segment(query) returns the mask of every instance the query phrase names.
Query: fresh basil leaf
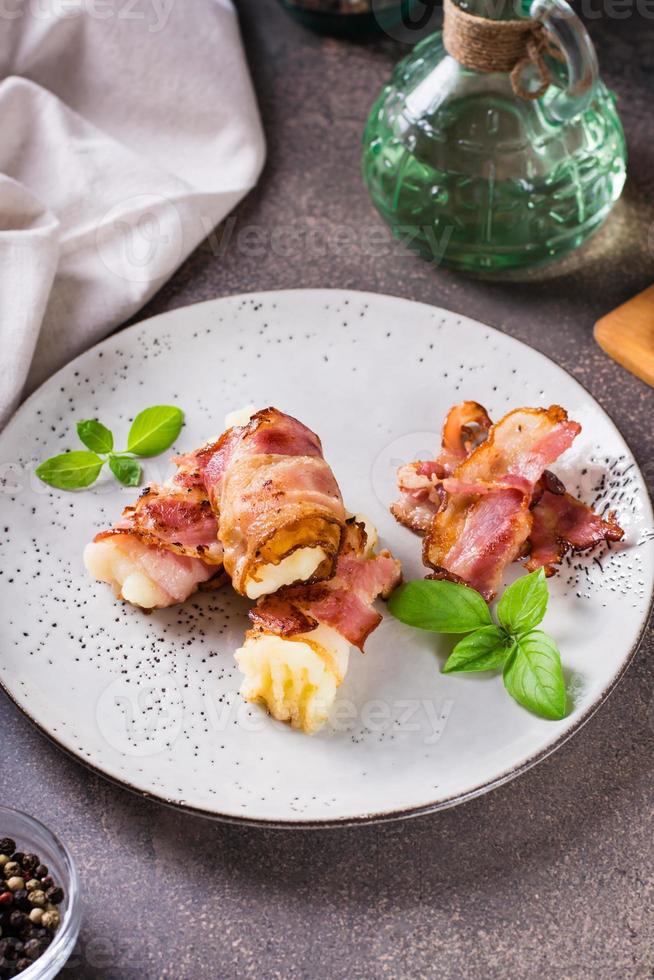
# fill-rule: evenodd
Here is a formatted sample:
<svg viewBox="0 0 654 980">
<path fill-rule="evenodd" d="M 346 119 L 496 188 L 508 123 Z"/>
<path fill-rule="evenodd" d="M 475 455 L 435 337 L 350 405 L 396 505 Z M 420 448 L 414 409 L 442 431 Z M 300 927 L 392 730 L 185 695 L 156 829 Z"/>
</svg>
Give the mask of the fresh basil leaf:
<svg viewBox="0 0 654 980">
<path fill-rule="evenodd" d="M 97 420 L 93 419 L 78 422 L 76 427 L 79 438 L 87 448 L 97 453 L 110 453 L 113 449 L 113 436 L 110 430 Z"/>
<path fill-rule="evenodd" d="M 104 461 L 93 452 L 73 451 L 53 457 L 40 464 L 36 470 L 36 475 L 44 482 L 56 488 L 69 490 L 87 487 L 96 480 L 102 468 Z"/>
<path fill-rule="evenodd" d="M 497 616 L 500 623 L 504 628 L 514 634 L 518 634 L 530 631 L 541 622 L 546 612 L 548 600 L 548 589 L 543 568 L 522 577 L 507 588 L 499 601 L 497 608 Z"/>
<path fill-rule="evenodd" d="M 503 666 L 512 648 L 513 642 L 504 630 L 493 625 L 479 628 L 459 641 L 454 648 L 443 668 L 443 673 L 481 671 L 492 670 Z"/>
<path fill-rule="evenodd" d="M 504 684 L 509 694 L 520 704 L 536 714 L 551 720 L 559 720 L 566 716 L 567 706 L 566 690 L 559 651 L 552 638 L 541 631 L 535 630 L 527 634 L 516 638 L 514 647 L 504 668 Z"/>
<path fill-rule="evenodd" d="M 479 593 L 467 586 L 443 580 L 415 580 L 401 586 L 394 591 L 389 601 L 389 610 L 397 618 L 408 625 L 441 633 L 466 633 L 483 626 L 492 625 L 492 619 L 487 604 Z"/>
<path fill-rule="evenodd" d="M 141 480 L 142 470 L 140 465 L 137 460 L 129 457 L 111 455 L 108 461 L 110 470 L 119 481 L 126 486 L 138 486 Z"/>
<path fill-rule="evenodd" d="M 160 454 L 171 446 L 179 434 L 184 420 L 184 415 L 179 408 L 172 406 L 152 406 L 138 414 L 133 422 L 128 435 L 127 451 L 142 457 L 150 457 Z"/>
</svg>

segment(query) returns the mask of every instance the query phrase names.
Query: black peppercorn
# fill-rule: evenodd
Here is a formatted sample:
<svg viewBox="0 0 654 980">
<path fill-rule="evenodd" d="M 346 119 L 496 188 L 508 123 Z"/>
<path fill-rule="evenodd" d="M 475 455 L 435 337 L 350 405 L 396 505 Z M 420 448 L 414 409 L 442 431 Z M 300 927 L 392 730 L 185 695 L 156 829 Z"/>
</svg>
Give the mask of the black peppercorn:
<svg viewBox="0 0 654 980">
<path fill-rule="evenodd" d="M 32 906 L 29 900 L 27 891 L 23 888 L 18 890 L 13 893 L 13 899 L 15 907 L 24 912 L 29 912 Z"/>
<path fill-rule="evenodd" d="M 37 867 L 39 863 L 39 859 L 37 855 L 33 854 L 25 854 L 22 859 L 21 863 L 23 870 L 32 872 Z"/>
<path fill-rule="evenodd" d="M 63 900 L 64 896 L 63 890 L 59 886 L 55 886 L 47 889 L 46 893 L 46 897 L 51 904 L 56 905 L 60 904 Z"/>
<path fill-rule="evenodd" d="M 2 891 L 0 894 L 0 908 L 4 908 L 10 906 L 14 903 L 15 895 L 10 891 Z"/>
<path fill-rule="evenodd" d="M 16 910 L 11 913 L 9 924 L 13 930 L 17 931 L 23 928 L 29 921 L 27 916 L 23 911 Z"/>
<path fill-rule="evenodd" d="M 14 968 L 14 964 L 4 958 L 0 958 L 0 977 L 3 980 L 9 980 L 16 975 L 16 971 Z"/>
<path fill-rule="evenodd" d="M 51 887 L 53 887 L 55 883 L 53 877 L 48 874 L 40 880 L 40 885 L 42 890 L 46 890 Z"/>
<path fill-rule="evenodd" d="M 36 960 L 44 951 L 46 947 L 44 945 L 42 939 L 31 939 L 25 943 L 24 950 L 25 956 L 32 960 Z"/>
<path fill-rule="evenodd" d="M 38 864 L 34 872 L 34 877 L 41 879 L 45 878 L 48 874 L 48 869 L 46 865 L 42 864 Z"/>
<path fill-rule="evenodd" d="M 16 844 L 14 840 L 8 837 L 0 839 L 0 853 L 10 855 L 14 853 L 16 849 Z"/>
<path fill-rule="evenodd" d="M 20 972 L 29 968 L 33 964 L 30 960 L 26 958 L 22 958 L 17 961 L 16 966 L 18 971 Z"/>
<path fill-rule="evenodd" d="M 11 960 L 16 958 L 17 940 L 13 937 L 8 937 L 0 941 L 0 955 L 7 959 Z"/>
</svg>

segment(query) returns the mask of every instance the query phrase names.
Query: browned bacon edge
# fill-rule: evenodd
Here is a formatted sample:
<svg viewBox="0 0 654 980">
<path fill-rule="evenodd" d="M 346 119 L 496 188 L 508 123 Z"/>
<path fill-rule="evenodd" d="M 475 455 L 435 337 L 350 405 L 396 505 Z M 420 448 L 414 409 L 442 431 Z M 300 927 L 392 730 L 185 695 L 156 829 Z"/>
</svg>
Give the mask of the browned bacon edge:
<svg viewBox="0 0 654 980">
<path fill-rule="evenodd" d="M 443 428 L 442 451 L 435 461 L 420 461 L 403 466 L 398 471 L 398 485 L 402 495 L 390 508 L 399 523 L 421 535 L 427 534 L 437 514 L 444 509 L 449 492 L 470 492 L 473 488 L 456 481 L 456 470 L 487 438 L 492 424 L 484 407 L 472 402 L 465 402 L 450 409 Z M 517 551 L 516 559 L 525 560 L 525 566 L 530 572 L 542 566 L 547 575 L 553 575 L 568 551 L 580 551 L 589 549 L 604 541 L 619 541 L 625 535 L 612 510 L 604 520 L 587 505 L 570 495 L 556 475 L 547 468 L 533 488 L 529 505 L 531 528 L 528 539 Z M 426 564 L 432 568 L 429 578 L 444 578 L 460 582 L 465 580 L 441 565 L 432 565 L 427 557 Z M 511 489 L 511 480 L 494 484 L 498 488 Z M 484 493 L 494 492 L 492 481 L 479 490 Z M 561 409 L 561 419 L 566 418 Z"/>
<path fill-rule="evenodd" d="M 334 577 L 326 582 L 284 588 L 274 595 L 261 599 L 249 614 L 256 629 L 282 636 L 291 636 L 312 631 L 320 624 L 333 627 L 349 642 L 363 651 L 366 639 L 383 619 L 371 605 L 377 597 L 387 598 L 401 580 L 401 565 L 385 550 L 365 558 L 366 534 L 364 525 L 349 518 L 342 540 Z"/>
<path fill-rule="evenodd" d="M 199 488 L 183 488 L 172 484 L 161 486 L 154 485 L 144 488 L 134 504 L 126 507 L 114 529 L 129 532 L 146 544 L 184 556 L 198 558 L 211 565 L 222 566 L 222 548 L 217 538 L 218 524 L 206 494 Z"/>
<path fill-rule="evenodd" d="M 248 582 L 259 566 L 278 563 L 300 547 L 322 547 L 326 557 L 313 576 L 319 581 L 332 575 L 342 535 L 345 513 L 339 488 L 330 467 L 324 459 L 319 437 L 301 422 L 271 407 L 256 413 L 247 424 L 227 430 L 216 444 L 179 460 L 189 480 L 202 479 L 215 512 L 219 514 L 219 537 L 224 549 L 224 563 L 235 590 L 245 595 Z"/>
<path fill-rule="evenodd" d="M 530 571 L 543 567 L 547 576 L 555 574 L 557 565 L 561 563 L 568 551 L 579 552 L 591 549 L 603 541 L 616 542 L 624 538 L 624 530 L 618 525 L 616 511 L 609 511 L 605 519 L 595 513 L 591 508 L 568 493 L 559 479 L 547 471 L 544 483 L 535 494 L 536 499 L 532 506 L 532 529 L 530 537 L 530 552 L 524 565 Z"/>
</svg>

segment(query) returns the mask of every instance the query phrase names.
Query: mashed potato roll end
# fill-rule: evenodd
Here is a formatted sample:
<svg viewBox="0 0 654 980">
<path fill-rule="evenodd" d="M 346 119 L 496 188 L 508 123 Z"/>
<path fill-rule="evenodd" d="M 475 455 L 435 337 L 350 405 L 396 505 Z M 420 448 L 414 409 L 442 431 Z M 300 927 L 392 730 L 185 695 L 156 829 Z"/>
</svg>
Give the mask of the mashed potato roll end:
<svg viewBox="0 0 654 980">
<path fill-rule="evenodd" d="M 240 693 L 246 701 L 262 703 L 273 717 L 307 733 L 315 733 L 324 724 L 346 672 L 349 658 L 349 645 L 336 631 L 324 626 L 319 626 L 309 632 L 296 634 L 288 637 L 258 629 L 248 630 L 244 644 L 234 655 L 244 678 Z"/>
</svg>

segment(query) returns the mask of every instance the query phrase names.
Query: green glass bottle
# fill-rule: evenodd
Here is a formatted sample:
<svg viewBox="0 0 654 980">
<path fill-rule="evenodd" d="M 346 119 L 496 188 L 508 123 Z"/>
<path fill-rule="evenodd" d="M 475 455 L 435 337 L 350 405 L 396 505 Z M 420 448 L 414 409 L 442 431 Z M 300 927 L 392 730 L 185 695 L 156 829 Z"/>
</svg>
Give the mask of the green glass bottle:
<svg viewBox="0 0 654 980">
<path fill-rule="evenodd" d="M 464 67 L 445 51 L 441 32 L 426 38 L 400 63 L 372 109 L 364 133 L 363 175 L 374 203 L 395 234 L 429 260 L 466 272 L 489 275 L 551 261 L 572 251 L 599 227 L 622 192 L 626 170 L 626 146 L 613 95 L 599 79 L 594 49 L 585 28 L 563 0 L 536 0 L 528 13 L 542 22 L 564 55 L 560 60 L 548 59 L 551 77 L 543 95 L 533 100 L 517 96 L 506 73 L 479 72 Z M 506 10 L 498 0 L 468 0 L 465 9 L 480 17 L 502 18 Z"/>
<path fill-rule="evenodd" d="M 344 37 L 359 37 L 371 34 L 387 32 L 393 33 L 396 26 L 404 19 L 410 18 L 412 10 L 418 4 L 422 4 L 422 0 L 281 0 L 282 5 L 303 25 L 321 33 Z"/>
</svg>

